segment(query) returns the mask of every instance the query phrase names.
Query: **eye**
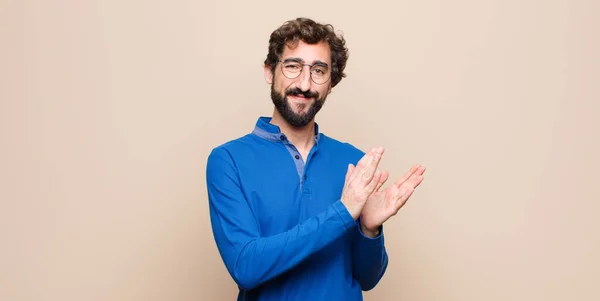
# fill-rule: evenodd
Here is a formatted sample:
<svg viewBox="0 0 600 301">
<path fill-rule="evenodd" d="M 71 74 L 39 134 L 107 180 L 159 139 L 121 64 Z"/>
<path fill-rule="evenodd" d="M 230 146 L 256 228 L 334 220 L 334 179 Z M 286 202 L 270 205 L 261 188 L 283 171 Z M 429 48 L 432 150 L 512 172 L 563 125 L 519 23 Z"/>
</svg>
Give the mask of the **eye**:
<svg viewBox="0 0 600 301">
<path fill-rule="evenodd" d="M 294 63 L 288 63 L 284 65 L 285 68 L 290 71 L 296 71 L 301 69 L 300 64 Z"/>
<path fill-rule="evenodd" d="M 327 69 L 323 67 L 316 66 L 315 68 L 314 66 L 313 72 L 318 75 L 324 75 L 326 73 Z"/>
</svg>

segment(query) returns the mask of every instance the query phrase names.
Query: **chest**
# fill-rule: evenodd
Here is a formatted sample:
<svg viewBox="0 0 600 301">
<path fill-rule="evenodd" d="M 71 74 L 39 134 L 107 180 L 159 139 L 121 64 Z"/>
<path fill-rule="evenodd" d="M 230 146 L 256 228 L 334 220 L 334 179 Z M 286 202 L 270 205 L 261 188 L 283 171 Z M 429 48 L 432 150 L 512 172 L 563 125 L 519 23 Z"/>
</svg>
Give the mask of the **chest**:
<svg viewBox="0 0 600 301">
<path fill-rule="evenodd" d="M 344 164 L 337 164 L 326 157 L 314 155 L 304 164 L 300 168 L 292 155 L 272 157 L 261 164 L 264 168 L 260 172 L 254 171 L 247 171 L 242 174 L 245 194 L 260 227 L 262 236 L 268 236 L 280 233 L 288 230 L 302 222 L 324 211 L 341 197 L 345 175 Z"/>
</svg>

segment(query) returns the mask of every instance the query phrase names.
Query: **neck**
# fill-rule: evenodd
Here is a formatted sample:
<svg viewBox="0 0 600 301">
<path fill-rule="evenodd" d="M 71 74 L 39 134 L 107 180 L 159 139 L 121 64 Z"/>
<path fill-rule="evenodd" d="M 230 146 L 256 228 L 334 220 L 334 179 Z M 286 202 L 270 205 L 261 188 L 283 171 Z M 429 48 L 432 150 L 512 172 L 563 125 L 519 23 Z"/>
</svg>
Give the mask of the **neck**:
<svg viewBox="0 0 600 301">
<path fill-rule="evenodd" d="M 297 148 L 302 152 L 302 150 L 306 151 L 310 150 L 315 143 L 314 139 L 315 133 L 315 126 L 314 119 L 305 126 L 299 128 L 291 126 L 279 113 L 276 109 L 275 109 L 270 123 L 276 125 L 280 128 L 281 132 L 285 134 L 289 141 Z"/>
</svg>

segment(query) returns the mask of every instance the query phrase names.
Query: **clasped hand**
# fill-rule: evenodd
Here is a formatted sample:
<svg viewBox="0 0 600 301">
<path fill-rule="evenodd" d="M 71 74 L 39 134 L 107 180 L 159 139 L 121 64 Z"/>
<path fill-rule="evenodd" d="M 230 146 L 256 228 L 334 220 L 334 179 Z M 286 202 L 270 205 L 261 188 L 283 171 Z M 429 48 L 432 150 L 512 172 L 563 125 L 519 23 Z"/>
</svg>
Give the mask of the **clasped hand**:
<svg viewBox="0 0 600 301">
<path fill-rule="evenodd" d="M 416 188 L 423 180 L 424 167 L 418 164 L 411 167 L 407 173 L 390 186 L 383 190 L 380 189 L 388 179 L 389 175 L 386 171 L 380 171 L 378 168 L 384 149 L 381 147 L 372 149 L 362 157 L 356 166 L 349 164 L 342 193 L 342 201 L 352 216 L 356 221 L 360 216 L 361 229 L 364 234 L 371 237 L 376 237 L 379 233 L 379 227 L 392 216 L 396 215 L 400 208 L 405 204 Z"/>
</svg>

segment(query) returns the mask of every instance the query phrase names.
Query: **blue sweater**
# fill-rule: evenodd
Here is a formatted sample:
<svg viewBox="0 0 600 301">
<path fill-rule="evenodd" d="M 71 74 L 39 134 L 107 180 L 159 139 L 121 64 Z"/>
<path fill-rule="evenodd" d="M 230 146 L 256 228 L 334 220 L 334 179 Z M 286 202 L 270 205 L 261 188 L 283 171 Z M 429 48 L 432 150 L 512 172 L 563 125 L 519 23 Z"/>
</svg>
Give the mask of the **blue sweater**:
<svg viewBox="0 0 600 301">
<path fill-rule="evenodd" d="M 213 149 L 208 158 L 206 176 L 212 229 L 219 252 L 229 273 L 240 289 L 237 300 L 362 300 L 362 291 L 372 289 L 382 277 L 387 267 L 388 259 L 384 244 L 383 226 L 379 237 L 369 238 L 361 234 L 359 222 L 354 220 L 340 200 L 348 164 L 356 164 L 365 153 L 349 144 L 341 142 L 320 133 L 316 124 L 315 144 L 305 162 L 297 150 L 267 117 L 260 117 L 252 133 L 228 142 Z"/>
</svg>

